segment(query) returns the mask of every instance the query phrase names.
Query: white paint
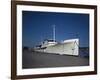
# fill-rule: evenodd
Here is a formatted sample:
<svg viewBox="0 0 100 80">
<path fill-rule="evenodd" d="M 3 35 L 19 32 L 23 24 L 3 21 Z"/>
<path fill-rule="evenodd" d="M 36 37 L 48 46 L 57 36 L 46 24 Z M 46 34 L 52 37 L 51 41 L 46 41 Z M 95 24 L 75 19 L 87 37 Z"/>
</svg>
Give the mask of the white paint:
<svg viewBox="0 0 100 80">
<path fill-rule="evenodd" d="M 79 52 L 79 39 L 71 39 L 69 40 L 65 40 L 64 42 L 55 44 L 55 45 L 48 46 L 46 49 L 40 50 L 38 51 L 43 52 L 44 52 L 52 54 L 63 54 L 70 55 L 74 55 L 78 56 L 79 54 L 78 50 Z"/>
</svg>

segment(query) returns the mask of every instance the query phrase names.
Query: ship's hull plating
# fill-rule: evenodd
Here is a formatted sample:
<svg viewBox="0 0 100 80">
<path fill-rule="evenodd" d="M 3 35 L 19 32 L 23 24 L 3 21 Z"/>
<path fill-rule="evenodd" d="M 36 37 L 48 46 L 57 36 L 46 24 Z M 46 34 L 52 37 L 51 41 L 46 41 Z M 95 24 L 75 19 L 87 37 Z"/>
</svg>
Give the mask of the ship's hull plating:
<svg viewBox="0 0 100 80">
<path fill-rule="evenodd" d="M 78 56 L 79 54 L 79 39 L 72 39 L 68 40 L 65 40 L 64 42 L 56 44 L 55 45 L 49 46 L 45 48 L 38 49 L 35 51 L 43 52 L 50 53 L 54 54 L 52 53 L 57 54 L 63 54 L 70 55 L 74 55 Z"/>
</svg>

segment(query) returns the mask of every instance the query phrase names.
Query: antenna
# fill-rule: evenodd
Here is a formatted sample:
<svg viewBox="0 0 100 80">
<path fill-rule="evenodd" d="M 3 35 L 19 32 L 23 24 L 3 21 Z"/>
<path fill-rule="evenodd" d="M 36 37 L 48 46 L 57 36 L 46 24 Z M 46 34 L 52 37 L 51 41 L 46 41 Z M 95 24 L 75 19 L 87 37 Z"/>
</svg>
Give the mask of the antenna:
<svg viewBox="0 0 100 80">
<path fill-rule="evenodd" d="M 56 36 L 55 38 L 56 35 L 55 34 L 55 25 L 53 25 L 53 40 L 55 41 Z"/>
</svg>

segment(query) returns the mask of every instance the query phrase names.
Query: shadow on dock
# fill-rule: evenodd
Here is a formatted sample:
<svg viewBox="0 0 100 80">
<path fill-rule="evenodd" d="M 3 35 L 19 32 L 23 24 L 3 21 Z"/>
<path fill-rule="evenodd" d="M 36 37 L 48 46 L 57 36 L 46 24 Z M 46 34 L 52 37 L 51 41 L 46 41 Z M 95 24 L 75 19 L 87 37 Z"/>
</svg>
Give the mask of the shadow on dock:
<svg viewBox="0 0 100 80">
<path fill-rule="evenodd" d="M 32 51 L 26 50 L 23 51 L 22 60 L 22 67 L 23 69 L 34 68 L 42 68 L 57 67 L 67 67 L 71 66 L 69 67 L 74 66 L 88 66 L 89 64 L 89 58 L 79 57 L 81 56 L 75 56 L 63 55 L 51 53 L 45 53 Z"/>
</svg>

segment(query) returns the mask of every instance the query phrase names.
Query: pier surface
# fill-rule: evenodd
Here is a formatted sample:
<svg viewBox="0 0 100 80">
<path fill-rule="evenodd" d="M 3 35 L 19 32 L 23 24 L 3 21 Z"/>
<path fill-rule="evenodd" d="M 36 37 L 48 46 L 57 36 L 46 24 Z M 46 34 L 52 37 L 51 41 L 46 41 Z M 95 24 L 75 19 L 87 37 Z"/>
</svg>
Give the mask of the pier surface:
<svg viewBox="0 0 100 80">
<path fill-rule="evenodd" d="M 34 68 L 41 68 L 56 67 L 63 67 L 78 66 L 88 66 L 89 64 L 89 58 L 80 57 L 76 56 L 63 55 L 51 53 L 46 53 L 34 52 L 26 50 L 23 51 L 22 61 L 22 65 L 23 69 Z"/>
</svg>

